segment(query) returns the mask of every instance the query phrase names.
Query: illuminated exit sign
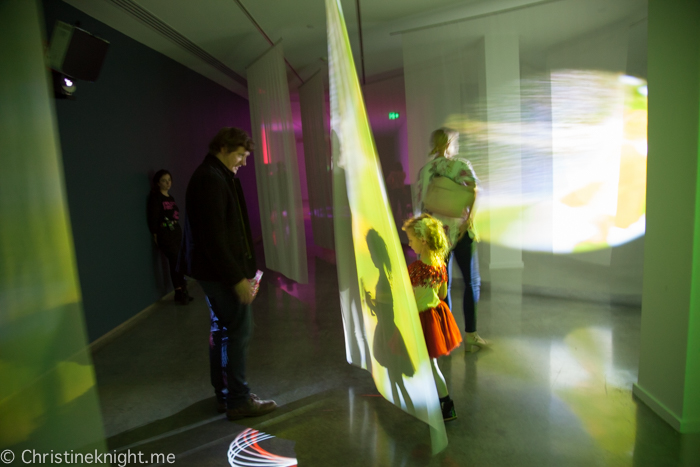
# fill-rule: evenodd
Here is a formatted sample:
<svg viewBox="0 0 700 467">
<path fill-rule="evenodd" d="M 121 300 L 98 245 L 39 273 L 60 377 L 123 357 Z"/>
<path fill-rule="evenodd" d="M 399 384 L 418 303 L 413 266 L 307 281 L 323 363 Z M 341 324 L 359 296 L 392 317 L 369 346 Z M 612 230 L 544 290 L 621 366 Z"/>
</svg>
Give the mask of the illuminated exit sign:
<svg viewBox="0 0 700 467">
<path fill-rule="evenodd" d="M 390 120 L 394 120 L 399 118 L 400 116 L 401 115 L 397 112 L 389 112 L 389 114 L 388 115 Z"/>
</svg>

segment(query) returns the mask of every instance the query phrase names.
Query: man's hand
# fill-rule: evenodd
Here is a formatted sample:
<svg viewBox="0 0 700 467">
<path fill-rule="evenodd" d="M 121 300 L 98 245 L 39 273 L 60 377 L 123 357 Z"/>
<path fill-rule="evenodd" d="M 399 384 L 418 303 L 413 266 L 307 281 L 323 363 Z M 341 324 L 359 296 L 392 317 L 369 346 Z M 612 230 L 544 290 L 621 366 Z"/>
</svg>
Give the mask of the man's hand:
<svg viewBox="0 0 700 467">
<path fill-rule="evenodd" d="M 253 300 L 252 285 L 248 279 L 243 279 L 238 283 L 234 286 L 234 290 L 242 304 L 250 304 Z"/>
</svg>

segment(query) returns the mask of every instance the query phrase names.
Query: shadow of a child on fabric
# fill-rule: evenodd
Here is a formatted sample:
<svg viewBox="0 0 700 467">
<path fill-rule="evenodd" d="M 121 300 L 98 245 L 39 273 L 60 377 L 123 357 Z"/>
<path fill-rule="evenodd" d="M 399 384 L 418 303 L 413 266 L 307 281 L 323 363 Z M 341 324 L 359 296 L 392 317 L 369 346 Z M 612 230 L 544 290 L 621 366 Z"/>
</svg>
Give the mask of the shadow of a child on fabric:
<svg viewBox="0 0 700 467">
<path fill-rule="evenodd" d="M 365 300 L 373 316 L 377 317 L 377 324 L 374 332 L 373 345 L 373 355 L 378 364 L 387 369 L 394 403 L 400 405 L 399 391 L 400 392 L 407 410 L 413 413 L 414 407 L 403 380 L 403 376 L 412 377 L 416 370 L 409 354 L 403 338 L 394 321 L 394 309 L 391 285 L 392 277 L 391 265 L 387 247 L 383 239 L 375 229 L 370 229 L 366 237 L 367 245 L 373 262 L 379 273 L 374 295 L 368 290 L 363 281 L 362 286 Z"/>
<path fill-rule="evenodd" d="M 335 250 L 341 309 L 343 318 L 346 347 L 346 357 L 348 362 L 372 372 L 372 363 L 364 320 L 362 304 L 363 297 L 358 281 L 357 260 L 354 250 L 354 242 L 352 232 L 353 221 L 347 193 L 346 176 L 340 156 L 340 142 L 336 132 L 332 131 L 331 135 L 332 151 L 332 160 L 333 218 L 334 228 Z"/>
</svg>

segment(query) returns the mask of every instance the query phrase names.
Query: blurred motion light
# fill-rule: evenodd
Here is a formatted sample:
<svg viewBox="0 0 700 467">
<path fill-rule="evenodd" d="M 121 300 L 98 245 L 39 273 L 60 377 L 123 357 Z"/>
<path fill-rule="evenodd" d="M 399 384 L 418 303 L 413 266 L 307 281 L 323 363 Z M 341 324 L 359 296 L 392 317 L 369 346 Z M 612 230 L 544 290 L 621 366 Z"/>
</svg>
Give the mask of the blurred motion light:
<svg viewBox="0 0 700 467">
<path fill-rule="evenodd" d="M 565 254 L 596 251 L 625 244 L 645 235 L 646 218 L 647 114 L 647 82 L 637 77 L 594 70 L 558 69 L 543 76 L 521 81 L 517 94 L 524 104 L 520 125 L 511 125 L 509 114 L 497 103 L 489 109 L 487 122 L 461 115 L 451 115 L 444 124 L 470 136 L 459 151 L 469 155 L 477 170 L 486 164 L 483 155 L 488 145 L 498 145 L 498 150 L 488 155 L 489 176 L 481 194 L 476 220 L 482 240 L 512 248 Z M 523 189 L 508 190 L 510 186 L 520 187 L 520 183 L 510 183 L 508 168 L 513 157 L 522 159 Z"/>
<path fill-rule="evenodd" d="M 638 86 L 644 84 L 644 80 L 641 79 L 633 76 L 625 75 L 620 75 L 618 79 L 621 84 L 627 85 Z"/>
<path fill-rule="evenodd" d="M 399 112 L 389 112 L 388 116 L 390 120 L 395 120 L 399 118 L 400 116 Z"/>
</svg>

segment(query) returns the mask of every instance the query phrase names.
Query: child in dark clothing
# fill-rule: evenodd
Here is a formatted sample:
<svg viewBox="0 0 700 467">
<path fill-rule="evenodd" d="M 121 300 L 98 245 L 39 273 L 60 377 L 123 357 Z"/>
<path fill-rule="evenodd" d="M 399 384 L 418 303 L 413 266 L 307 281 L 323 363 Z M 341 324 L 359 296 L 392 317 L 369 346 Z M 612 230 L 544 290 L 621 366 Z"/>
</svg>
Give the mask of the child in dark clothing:
<svg viewBox="0 0 700 467">
<path fill-rule="evenodd" d="M 187 304 L 192 300 L 187 291 L 184 275 L 176 270 L 178 256 L 182 238 L 182 232 L 179 222 L 179 210 L 174 199 L 169 193 L 172 183 L 171 174 L 166 170 L 159 170 L 153 177 L 152 189 L 148 201 L 148 224 L 155 243 L 168 260 L 171 278 L 175 292 L 175 300 L 183 304 Z"/>
</svg>

